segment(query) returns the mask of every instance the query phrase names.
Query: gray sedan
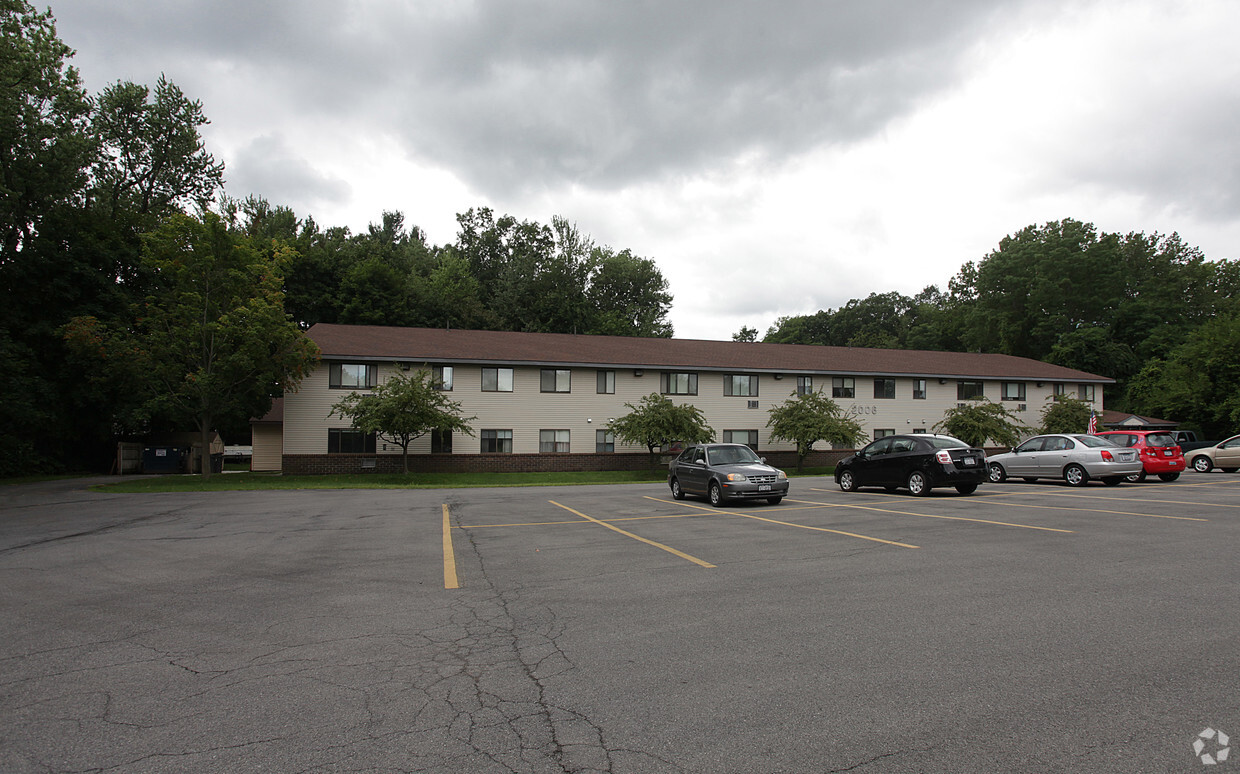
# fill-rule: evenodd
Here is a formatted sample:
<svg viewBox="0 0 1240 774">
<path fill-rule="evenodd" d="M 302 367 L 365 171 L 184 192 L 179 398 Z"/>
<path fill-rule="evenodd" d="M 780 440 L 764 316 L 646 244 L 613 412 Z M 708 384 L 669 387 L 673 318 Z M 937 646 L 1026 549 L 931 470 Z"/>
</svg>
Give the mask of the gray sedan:
<svg viewBox="0 0 1240 774">
<path fill-rule="evenodd" d="M 683 499 L 686 494 L 705 495 L 716 508 L 728 500 L 747 499 L 764 499 L 775 506 L 788 494 L 789 482 L 784 472 L 766 464 L 749 446 L 738 444 L 702 444 L 689 447 L 670 462 L 668 483 L 674 499 Z"/>
<path fill-rule="evenodd" d="M 1092 478 L 1100 479 L 1108 486 L 1118 485 L 1129 475 L 1142 473 L 1143 464 L 1135 450 L 1117 445 L 1099 436 L 1083 434 L 1052 434 L 1034 436 L 1007 453 L 987 457 L 989 480 L 993 483 L 1001 483 L 1011 476 L 1034 482 L 1040 478 L 1062 479 L 1072 486 L 1082 486 Z"/>
</svg>

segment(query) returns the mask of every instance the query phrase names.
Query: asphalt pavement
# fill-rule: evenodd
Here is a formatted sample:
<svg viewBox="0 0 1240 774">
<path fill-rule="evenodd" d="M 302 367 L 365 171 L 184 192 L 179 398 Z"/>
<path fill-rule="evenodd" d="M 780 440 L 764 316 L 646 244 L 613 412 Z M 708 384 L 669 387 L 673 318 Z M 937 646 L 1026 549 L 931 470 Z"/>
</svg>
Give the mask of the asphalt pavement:
<svg viewBox="0 0 1240 774">
<path fill-rule="evenodd" d="M 1072 488 L 1058 482 L 987 484 L 968 497 L 947 489 L 922 498 L 875 489 L 845 495 L 827 478 L 795 478 L 783 504 L 745 503 L 716 509 L 699 500 L 673 501 L 665 486 L 648 484 L 497 489 L 292 491 L 124 495 L 90 491 L 85 479 L 0 488 L 0 772 L 610 772 L 1227 772 L 1231 738 L 1240 732 L 1240 625 L 1237 618 L 1240 475 L 1186 473 L 1179 481 Z"/>
</svg>

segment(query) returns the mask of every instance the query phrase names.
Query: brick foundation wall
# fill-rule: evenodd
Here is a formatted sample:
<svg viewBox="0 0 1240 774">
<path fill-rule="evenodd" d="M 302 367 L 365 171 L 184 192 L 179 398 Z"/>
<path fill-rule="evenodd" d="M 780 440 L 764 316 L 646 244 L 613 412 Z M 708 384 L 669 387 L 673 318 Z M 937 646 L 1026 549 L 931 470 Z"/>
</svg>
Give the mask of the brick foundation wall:
<svg viewBox="0 0 1240 774">
<path fill-rule="evenodd" d="M 605 454 L 464 454 L 409 455 L 409 472 L 534 472 L 644 470 L 651 468 L 650 457 L 647 453 L 609 453 Z M 283 455 L 282 472 L 287 475 L 318 475 L 329 474 L 402 473 L 402 455 L 381 454 L 318 454 L 314 455 Z M 805 467 L 830 467 L 849 454 L 851 450 L 813 451 L 805 460 Z M 758 452 L 767 458 L 768 463 L 786 470 L 796 470 L 796 453 L 791 451 Z M 660 455 L 657 465 L 660 469 L 666 466 L 669 455 Z M 362 466 L 373 461 L 373 467 Z"/>
</svg>

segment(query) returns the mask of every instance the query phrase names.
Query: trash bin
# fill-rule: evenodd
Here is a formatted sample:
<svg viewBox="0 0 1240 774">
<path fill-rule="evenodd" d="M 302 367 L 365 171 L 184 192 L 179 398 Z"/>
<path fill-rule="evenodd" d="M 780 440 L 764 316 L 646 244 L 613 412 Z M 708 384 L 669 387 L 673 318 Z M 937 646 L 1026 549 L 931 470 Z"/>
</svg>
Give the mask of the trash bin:
<svg viewBox="0 0 1240 774">
<path fill-rule="evenodd" d="M 222 453 L 217 453 L 211 454 L 211 473 L 223 473 L 224 454 Z"/>
<path fill-rule="evenodd" d="M 179 447 L 169 446 L 148 446 L 143 449 L 142 465 L 143 473 L 180 473 L 182 465 L 182 451 Z"/>
</svg>

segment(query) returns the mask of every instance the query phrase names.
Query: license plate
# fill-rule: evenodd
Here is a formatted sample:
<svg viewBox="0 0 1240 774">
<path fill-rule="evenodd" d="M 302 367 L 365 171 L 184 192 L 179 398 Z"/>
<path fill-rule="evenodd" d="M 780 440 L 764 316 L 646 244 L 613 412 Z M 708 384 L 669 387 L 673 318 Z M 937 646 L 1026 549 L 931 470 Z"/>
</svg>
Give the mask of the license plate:
<svg viewBox="0 0 1240 774">
<path fill-rule="evenodd" d="M 1164 456 L 1169 457 L 1173 456 L 1173 452 L 1169 450 L 1167 450 L 1163 452 Z"/>
<path fill-rule="evenodd" d="M 973 466 L 977 464 L 975 458 L 969 457 L 965 457 L 960 460 L 964 466 Z"/>
<path fill-rule="evenodd" d="M 758 485 L 758 491 L 762 492 L 767 491 L 771 491 L 772 488 L 771 485 Z"/>
</svg>

